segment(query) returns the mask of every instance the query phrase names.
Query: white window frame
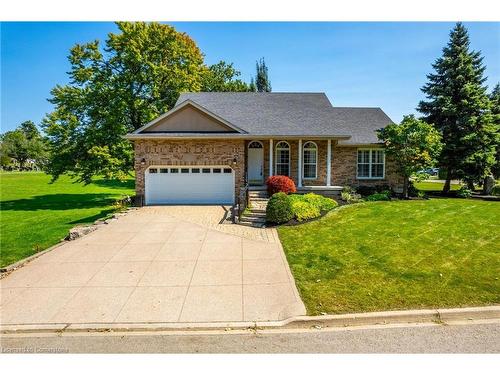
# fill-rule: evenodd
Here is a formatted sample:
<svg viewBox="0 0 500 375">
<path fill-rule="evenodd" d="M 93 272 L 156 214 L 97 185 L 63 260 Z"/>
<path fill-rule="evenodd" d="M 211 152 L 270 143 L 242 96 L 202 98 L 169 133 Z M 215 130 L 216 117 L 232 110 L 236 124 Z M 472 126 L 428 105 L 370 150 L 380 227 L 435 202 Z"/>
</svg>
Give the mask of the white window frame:
<svg viewBox="0 0 500 375">
<path fill-rule="evenodd" d="M 385 150 L 380 148 L 358 148 L 356 154 L 356 173 L 357 179 L 362 180 L 380 180 L 385 179 L 385 173 L 386 169 L 385 162 Z M 369 158 L 368 162 L 369 168 L 369 176 L 359 176 L 359 164 L 358 159 L 360 151 L 369 151 Z M 372 177 L 372 165 L 381 163 L 373 163 L 373 151 L 382 151 L 382 160 L 383 158 L 382 166 L 383 172 L 381 177 L 378 176 Z"/>
<path fill-rule="evenodd" d="M 283 163 L 278 163 L 278 151 L 285 150 L 289 151 L 288 152 L 288 163 L 287 161 L 288 167 L 288 175 L 286 176 L 290 177 L 291 171 L 291 165 L 290 161 L 291 155 L 291 148 L 289 143 L 285 141 L 279 141 L 276 143 L 275 150 L 275 173 L 278 174 L 278 164 L 283 165 L 285 164 Z M 283 143 L 287 145 L 287 148 L 283 147 L 278 147 L 279 145 Z"/>
<path fill-rule="evenodd" d="M 317 171 L 318 165 L 318 147 L 316 143 L 311 141 L 306 141 L 302 147 L 302 178 L 305 180 L 316 180 L 318 175 Z M 308 151 L 314 150 L 315 154 L 315 163 L 314 161 L 315 170 L 314 177 L 305 177 L 305 164 L 306 166 L 305 157 L 305 152 L 306 148 L 308 148 Z M 308 144 L 313 146 L 314 147 L 306 147 Z M 307 165 L 313 165 L 313 163 L 307 163 Z"/>
</svg>

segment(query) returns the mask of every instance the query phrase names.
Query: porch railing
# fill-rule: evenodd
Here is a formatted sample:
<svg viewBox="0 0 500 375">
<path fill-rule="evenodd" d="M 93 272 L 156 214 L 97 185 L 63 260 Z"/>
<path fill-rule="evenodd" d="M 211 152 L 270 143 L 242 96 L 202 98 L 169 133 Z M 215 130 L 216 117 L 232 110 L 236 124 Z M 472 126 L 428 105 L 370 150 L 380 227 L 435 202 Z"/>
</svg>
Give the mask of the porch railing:
<svg viewBox="0 0 500 375">
<path fill-rule="evenodd" d="M 249 192 L 248 184 L 245 184 L 245 186 L 241 188 L 235 205 L 234 204 L 232 209 L 233 213 L 232 218 L 233 223 L 236 223 L 240 221 L 243 212 L 248 205 L 249 200 L 249 196 L 248 192 Z"/>
</svg>

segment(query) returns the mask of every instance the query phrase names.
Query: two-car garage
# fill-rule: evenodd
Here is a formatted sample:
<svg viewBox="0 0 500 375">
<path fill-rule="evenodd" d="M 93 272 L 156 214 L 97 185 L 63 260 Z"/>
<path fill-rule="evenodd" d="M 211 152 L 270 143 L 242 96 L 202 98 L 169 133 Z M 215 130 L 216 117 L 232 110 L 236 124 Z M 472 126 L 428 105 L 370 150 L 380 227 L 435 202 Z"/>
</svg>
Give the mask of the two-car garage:
<svg viewBox="0 0 500 375">
<path fill-rule="evenodd" d="M 145 202 L 147 205 L 164 204 L 219 204 L 232 205 L 234 201 L 234 170 L 227 166 L 150 166 L 145 172 Z"/>
</svg>

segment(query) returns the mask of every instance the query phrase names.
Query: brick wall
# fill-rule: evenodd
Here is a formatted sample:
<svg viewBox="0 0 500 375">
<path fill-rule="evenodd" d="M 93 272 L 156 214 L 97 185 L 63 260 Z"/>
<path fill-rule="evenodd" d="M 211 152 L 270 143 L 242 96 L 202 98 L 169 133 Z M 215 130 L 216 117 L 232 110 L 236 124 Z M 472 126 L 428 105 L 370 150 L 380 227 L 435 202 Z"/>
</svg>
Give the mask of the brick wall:
<svg viewBox="0 0 500 375">
<path fill-rule="evenodd" d="M 338 147 L 332 147 L 332 184 L 343 186 L 348 185 L 352 186 L 367 185 L 382 185 L 387 184 L 393 187 L 403 184 L 403 180 L 396 172 L 394 164 L 391 160 L 386 157 L 385 174 L 385 178 L 383 179 L 372 180 L 368 179 L 357 179 L 357 147 Z"/>
<path fill-rule="evenodd" d="M 148 166 L 153 165 L 226 165 L 232 167 L 235 171 L 235 197 L 239 196 L 239 189 L 244 186 L 248 141 L 240 140 L 136 140 L 135 148 L 136 195 L 144 196 L 144 173 Z M 332 140 L 331 184 L 339 186 L 379 185 L 388 184 L 394 187 L 402 185 L 403 181 L 395 172 L 394 163 L 386 158 L 386 169 L 385 178 L 380 180 L 369 180 L 357 179 L 356 175 L 357 165 L 357 147 L 340 147 Z M 320 141 L 314 141 L 318 147 L 317 179 L 311 180 L 303 180 L 303 186 L 326 186 L 326 173 L 327 141 Z M 290 164 L 291 177 L 298 186 L 298 140 L 288 141 L 291 149 Z M 260 140 L 264 147 L 264 178 L 269 177 L 269 140 Z M 233 157 L 237 157 L 237 165 L 232 165 Z M 146 164 L 142 167 L 141 162 L 144 157 Z M 278 141 L 274 140 L 273 147 L 275 147 Z M 308 139 L 303 139 L 302 144 L 306 143 Z M 272 158 L 275 159 L 275 151 Z"/>
<path fill-rule="evenodd" d="M 241 140 L 137 140 L 134 142 L 135 156 L 136 188 L 136 195 L 143 197 L 145 188 L 144 183 L 145 170 L 152 165 L 167 165 L 171 166 L 190 165 L 218 165 L 229 166 L 235 170 L 235 197 L 238 197 L 240 187 L 244 186 L 245 146 L 245 141 Z M 141 161 L 144 157 L 146 161 L 145 166 L 141 165 Z M 233 160 L 236 156 L 237 161 L 236 165 L 233 165 Z"/>
</svg>

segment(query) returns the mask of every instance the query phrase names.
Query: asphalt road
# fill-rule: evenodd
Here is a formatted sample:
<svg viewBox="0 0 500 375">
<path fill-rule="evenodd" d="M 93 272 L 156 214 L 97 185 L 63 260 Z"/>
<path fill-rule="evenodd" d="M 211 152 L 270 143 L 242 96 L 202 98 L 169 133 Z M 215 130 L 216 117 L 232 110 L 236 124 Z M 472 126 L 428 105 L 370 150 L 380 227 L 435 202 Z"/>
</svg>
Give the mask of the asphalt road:
<svg viewBox="0 0 500 375">
<path fill-rule="evenodd" d="M 293 331 L 288 330 L 259 332 L 189 333 L 184 334 L 138 333 L 124 335 L 116 333 L 71 334 L 67 333 L 62 335 L 50 334 L 40 337 L 13 335 L 4 335 L 1 339 L 1 348 L 3 353 L 11 352 L 110 353 L 331 353 L 500 353 L 500 321 L 482 323 L 445 325 L 431 324 L 344 328 L 317 330 Z"/>
</svg>

